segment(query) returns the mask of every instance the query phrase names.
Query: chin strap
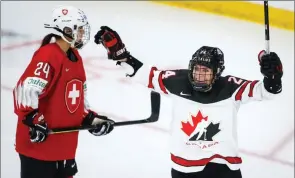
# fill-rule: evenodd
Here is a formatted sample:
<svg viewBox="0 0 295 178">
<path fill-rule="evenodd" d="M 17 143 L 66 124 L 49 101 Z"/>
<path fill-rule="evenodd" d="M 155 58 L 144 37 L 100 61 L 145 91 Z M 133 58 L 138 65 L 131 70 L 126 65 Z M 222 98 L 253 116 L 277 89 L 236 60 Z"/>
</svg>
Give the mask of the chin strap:
<svg viewBox="0 0 295 178">
<path fill-rule="evenodd" d="M 63 39 L 64 40 L 72 46 L 70 47 L 73 47 L 78 48 L 74 45 L 76 44 L 75 40 L 71 35 L 67 34 L 63 31 L 60 29 L 56 27 L 51 26 L 53 25 L 48 24 L 44 24 L 45 29 L 46 28 L 53 29 L 60 33 L 61 34 L 57 34 L 57 35 L 61 35 L 61 36 Z M 65 37 L 72 39 L 72 42 L 68 41 Z M 77 35 L 78 34 L 74 35 L 77 36 Z M 82 43 L 82 45 L 81 48 L 83 45 Z"/>
</svg>

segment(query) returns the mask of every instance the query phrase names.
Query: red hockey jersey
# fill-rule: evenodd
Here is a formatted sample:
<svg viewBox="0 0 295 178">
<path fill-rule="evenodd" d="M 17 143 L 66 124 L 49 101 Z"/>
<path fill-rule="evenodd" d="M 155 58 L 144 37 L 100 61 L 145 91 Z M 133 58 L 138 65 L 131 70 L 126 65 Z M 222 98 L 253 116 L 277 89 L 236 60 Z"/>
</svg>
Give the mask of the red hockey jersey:
<svg viewBox="0 0 295 178">
<path fill-rule="evenodd" d="M 42 160 L 58 160 L 73 159 L 75 156 L 78 139 L 78 132 L 52 135 L 48 135 L 47 140 L 41 143 L 31 143 L 29 136 L 29 127 L 22 123 L 24 116 L 33 110 L 38 108 L 39 112 L 43 114 L 49 128 L 54 128 L 76 126 L 81 125 L 84 111 L 88 109 L 88 103 L 85 96 L 87 87 L 86 86 L 86 79 L 83 62 L 77 50 L 72 50 L 72 51 L 78 60 L 75 62 L 69 60 L 67 56 L 55 42 L 42 47 L 36 51 L 30 63 L 19 80 L 13 92 L 14 98 L 14 110 L 18 117 L 18 121 L 16 133 L 16 151 L 27 156 Z"/>
</svg>

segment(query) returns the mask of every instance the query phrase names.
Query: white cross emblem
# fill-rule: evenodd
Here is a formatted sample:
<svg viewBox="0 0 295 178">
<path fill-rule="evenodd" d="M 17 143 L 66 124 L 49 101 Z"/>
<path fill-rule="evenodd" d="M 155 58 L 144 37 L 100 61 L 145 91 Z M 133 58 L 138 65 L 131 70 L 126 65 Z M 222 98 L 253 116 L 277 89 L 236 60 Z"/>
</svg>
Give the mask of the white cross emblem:
<svg viewBox="0 0 295 178">
<path fill-rule="evenodd" d="M 76 104 L 76 100 L 79 96 L 80 94 L 79 90 L 76 90 L 76 84 L 73 84 L 73 88 L 69 93 L 68 97 L 72 99 L 71 105 L 72 103 L 73 105 Z"/>
</svg>

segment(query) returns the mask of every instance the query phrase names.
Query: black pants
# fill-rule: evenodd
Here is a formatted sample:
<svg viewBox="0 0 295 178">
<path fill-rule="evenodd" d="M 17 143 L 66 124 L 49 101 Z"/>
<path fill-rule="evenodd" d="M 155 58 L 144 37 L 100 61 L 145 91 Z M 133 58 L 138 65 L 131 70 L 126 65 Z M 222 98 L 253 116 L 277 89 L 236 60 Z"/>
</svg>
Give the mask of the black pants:
<svg viewBox="0 0 295 178">
<path fill-rule="evenodd" d="M 75 160 L 57 161 L 47 161 L 39 160 L 32 158 L 19 154 L 20 158 L 21 166 L 21 178 L 68 178 L 74 175 L 78 172 L 77 167 Z"/>
<path fill-rule="evenodd" d="M 203 171 L 192 173 L 184 173 L 177 171 L 173 169 L 171 170 L 172 178 L 242 178 L 241 171 L 239 170 L 234 171 L 229 169 L 227 165 L 214 163 L 208 163 L 204 169 Z"/>
</svg>

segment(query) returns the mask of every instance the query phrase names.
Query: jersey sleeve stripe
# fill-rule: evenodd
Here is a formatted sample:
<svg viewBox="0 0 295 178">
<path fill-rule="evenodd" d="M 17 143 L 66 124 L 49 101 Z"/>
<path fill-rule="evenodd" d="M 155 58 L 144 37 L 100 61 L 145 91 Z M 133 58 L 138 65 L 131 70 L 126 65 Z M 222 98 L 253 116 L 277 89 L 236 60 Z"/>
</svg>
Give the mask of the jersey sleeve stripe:
<svg viewBox="0 0 295 178">
<path fill-rule="evenodd" d="M 152 83 L 154 75 L 154 71 L 158 70 L 157 69 L 156 67 L 152 67 L 150 71 L 149 77 L 148 88 L 150 88 L 154 89 L 153 83 Z"/>
<path fill-rule="evenodd" d="M 254 87 L 258 82 L 258 80 L 256 80 L 252 82 L 251 81 L 249 93 L 248 95 L 249 97 L 253 97 L 253 91 Z"/>
<path fill-rule="evenodd" d="M 163 83 L 162 77 L 163 73 L 163 71 L 161 71 L 159 77 L 158 78 L 158 82 L 161 90 L 166 94 L 168 94 L 167 90 L 166 89 L 164 84 Z"/>
<path fill-rule="evenodd" d="M 251 81 L 246 81 L 240 88 L 236 94 L 235 96 L 235 100 L 237 101 L 242 99 L 242 95 L 245 90 L 247 86 Z"/>
</svg>

